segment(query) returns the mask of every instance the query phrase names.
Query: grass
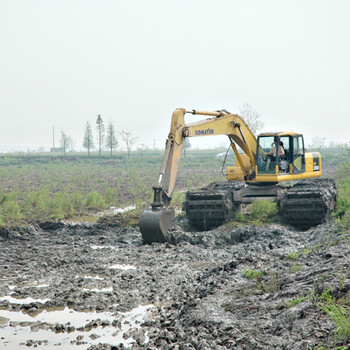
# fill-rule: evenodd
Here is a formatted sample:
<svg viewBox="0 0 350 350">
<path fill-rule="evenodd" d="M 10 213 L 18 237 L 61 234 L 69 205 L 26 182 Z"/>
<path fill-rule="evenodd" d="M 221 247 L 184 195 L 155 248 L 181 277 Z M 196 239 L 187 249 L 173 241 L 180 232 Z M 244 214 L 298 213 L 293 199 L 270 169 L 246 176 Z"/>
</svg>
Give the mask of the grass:
<svg viewBox="0 0 350 350">
<path fill-rule="evenodd" d="M 294 273 L 298 272 L 304 269 L 303 265 L 299 264 L 293 264 L 290 269 L 291 272 Z"/>
<path fill-rule="evenodd" d="M 285 305 L 286 308 L 290 308 L 298 304 L 310 299 L 310 296 L 306 295 L 308 296 L 299 296 L 293 299 L 287 301 Z"/>
<path fill-rule="evenodd" d="M 139 201 L 146 206 L 152 201 L 153 192 L 152 187 L 156 184 L 163 154 L 162 150 L 143 154 L 141 158 L 137 153 L 133 153 L 130 158 L 118 154 L 111 160 L 109 156 L 99 158 L 95 156 L 88 157 L 80 154 L 67 155 L 67 158 L 49 154 L 41 155 L 0 155 L 0 176 L 2 183 L 0 191 L 0 225 L 13 225 L 51 220 L 68 219 L 90 218 L 97 212 L 113 206 L 118 207 L 124 207 L 132 205 L 143 208 Z M 192 152 L 182 159 L 174 193 L 172 203 L 175 208 L 180 209 L 188 187 L 201 187 L 215 180 L 220 174 L 220 168 L 215 157 L 219 150 Z"/>
<path fill-rule="evenodd" d="M 336 328 L 335 333 L 335 337 L 339 339 L 344 339 L 346 340 L 350 338 L 350 311 L 344 307 L 333 302 L 328 302 L 321 305 L 321 309 L 325 312 L 330 319 L 335 322 Z"/>
<path fill-rule="evenodd" d="M 301 255 L 305 255 L 306 256 L 313 252 L 312 250 L 305 248 L 304 249 L 298 252 L 299 251 L 291 251 L 287 257 L 288 260 L 298 260 Z"/>
<path fill-rule="evenodd" d="M 259 201 L 252 202 L 251 210 L 249 214 L 242 214 L 240 213 L 236 215 L 235 220 L 237 222 L 259 225 L 270 222 L 271 216 L 278 214 L 278 207 L 276 202 L 268 201 Z"/>
<path fill-rule="evenodd" d="M 242 277 L 244 277 L 248 279 L 254 279 L 258 277 L 262 276 L 263 272 L 264 271 L 259 270 L 255 270 L 248 268 L 241 272 Z"/>
<path fill-rule="evenodd" d="M 337 172 L 337 182 L 338 194 L 335 213 L 333 215 L 338 218 L 338 224 L 339 228 L 343 231 L 350 229 L 350 152 L 349 149 L 344 157 L 343 162 L 339 164 Z"/>
<path fill-rule="evenodd" d="M 296 260 L 300 257 L 300 253 L 299 252 L 291 251 L 287 257 L 288 260 Z"/>
<path fill-rule="evenodd" d="M 343 280 L 341 279 L 338 286 L 331 289 L 326 289 L 320 294 L 315 294 L 316 284 L 310 292 L 305 295 L 295 297 L 294 299 L 288 300 L 285 304 L 285 308 L 290 308 L 298 304 L 308 300 L 318 307 L 327 317 L 335 323 L 335 328 L 334 335 L 336 340 L 343 341 L 347 343 L 350 339 L 350 292 L 346 289 L 348 293 L 341 293 Z M 335 295 L 333 295 L 332 290 L 337 291 Z M 344 349 L 347 347 L 340 347 L 336 349 Z"/>
<path fill-rule="evenodd" d="M 338 346 L 330 348 L 328 346 L 327 348 L 322 345 L 317 345 L 314 347 L 310 347 L 310 346 L 308 343 L 307 346 L 306 350 L 350 350 L 350 347 L 346 345 L 347 346 Z"/>
<path fill-rule="evenodd" d="M 86 154 L 77 153 L 69 154 L 65 157 L 52 154 L 10 154 L 0 155 L 0 176 L 2 183 L 0 191 L 0 224 L 7 225 L 38 221 L 90 217 L 94 212 L 103 210 L 111 206 L 122 207 L 135 204 L 138 199 L 144 203 L 149 203 L 153 193 L 152 188 L 157 181 L 164 151 L 146 151 L 142 153 L 134 151 L 130 158 L 121 153 L 115 152 L 112 159 L 106 154 L 100 158 L 94 152 L 89 158 Z M 172 203 L 175 208 L 180 209 L 187 190 L 199 188 L 212 182 L 225 179 L 221 173 L 221 168 L 216 159 L 216 154 L 223 150 L 208 150 L 192 151 L 182 158 L 173 196 Z M 323 165 L 332 164 L 336 161 L 344 161 L 339 168 L 338 175 L 339 198 L 337 206 L 337 214 L 340 230 L 350 229 L 350 175 L 350 156 L 344 157 L 344 149 L 322 149 Z M 250 215 L 237 214 L 236 223 L 260 225 L 271 221 L 277 210 L 277 203 L 266 201 L 258 201 L 253 203 Z"/>
<path fill-rule="evenodd" d="M 265 273 L 259 270 L 255 270 L 247 268 L 241 272 L 242 276 L 250 280 L 255 280 L 253 285 L 252 283 L 242 285 L 239 289 L 232 292 L 228 294 L 232 299 L 225 302 L 220 305 L 225 311 L 230 312 L 235 312 L 236 309 L 237 299 L 249 297 L 249 296 L 262 295 L 266 293 L 275 293 L 280 290 L 280 286 L 279 277 L 277 273 Z"/>
<path fill-rule="evenodd" d="M 331 290 L 329 289 L 324 291 L 321 295 L 315 297 L 318 305 L 323 312 L 335 323 L 335 330 L 334 334 L 336 339 L 346 341 L 350 339 L 350 302 L 349 293 L 341 297 L 337 298 L 333 296 Z"/>
</svg>

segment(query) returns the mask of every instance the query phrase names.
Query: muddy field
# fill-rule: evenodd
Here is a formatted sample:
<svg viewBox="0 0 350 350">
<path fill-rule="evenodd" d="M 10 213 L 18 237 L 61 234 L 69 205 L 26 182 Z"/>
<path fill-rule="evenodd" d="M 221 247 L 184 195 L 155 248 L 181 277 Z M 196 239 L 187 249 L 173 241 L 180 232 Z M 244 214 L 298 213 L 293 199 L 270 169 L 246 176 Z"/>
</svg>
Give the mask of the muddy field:
<svg viewBox="0 0 350 350">
<path fill-rule="evenodd" d="M 39 227 L 19 228 L 14 231 L 3 230 L 0 240 L 0 349 L 15 349 L 33 347 L 49 349 L 243 349 L 313 349 L 321 345 L 329 347 L 345 344 L 345 340 L 334 338 L 335 325 L 321 309 L 317 300 L 326 291 L 334 296 L 346 295 L 350 288 L 349 257 L 350 250 L 348 238 L 336 232 L 335 227 L 328 223 L 303 233 L 279 224 L 258 227 L 252 226 L 237 228 L 230 223 L 210 232 L 190 232 L 184 220 L 177 223 L 172 230 L 174 245 L 166 244 L 144 245 L 139 230 L 135 228 L 106 227 L 98 224 L 44 224 Z M 253 277 L 248 275 L 249 271 L 259 272 Z"/>
</svg>

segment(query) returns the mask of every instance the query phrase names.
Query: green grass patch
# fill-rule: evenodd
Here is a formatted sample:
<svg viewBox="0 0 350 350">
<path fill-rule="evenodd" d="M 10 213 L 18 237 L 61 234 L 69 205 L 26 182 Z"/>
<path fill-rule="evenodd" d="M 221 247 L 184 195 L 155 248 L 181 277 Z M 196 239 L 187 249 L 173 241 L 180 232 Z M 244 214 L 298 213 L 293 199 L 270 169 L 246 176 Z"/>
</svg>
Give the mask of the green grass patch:
<svg viewBox="0 0 350 350">
<path fill-rule="evenodd" d="M 295 251 L 291 251 L 287 257 L 288 260 L 295 260 L 299 259 L 300 255 L 300 253 Z"/>
<path fill-rule="evenodd" d="M 256 201 L 252 203 L 251 208 L 250 214 L 244 214 L 238 213 L 235 218 L 234 221 L 242 223 L 246 223 L 250 224 L 261 225 L 266 223 L 271 222 L 271 217 L 278 213 L 278 207 L 276 202 L 270 201 Z"/>
<path fill-rule="evenodd" d="M 152 193 L 152 186 L 156 185 L 163 156 L 163 150 L 144 150 L 132 152 L 129 158 L 125 152 L 114 152 L 112 158 L 108 152 L 103 152 L 100 158 L 96 152 L 92 152 L 89 158 L 86 153 L 68 153 L 66 157 L 55 154 L 0 154 L 0 176 L 2 183 L 0 194 L 0 216 L 4 225 L 56 219 L 68 219 L 89 216 L 95 211 L 100 211 L 110 206 L 121 207 L 132 205 L 138 200 L 149 204 Z M 176 208 L 180 208 L 187 190 L 203 187 L 213 181 L 222 181 L 221 170 L 216 158 L 217 153 L 224 152 L 224 148 L 214 150 L 191 150 L 186 157 L 182 157 L 176 183 L 172 204 Z M 270 221 L 277 212 L 277 206 L 275 202 L 253 202 L 251 215 L 237 215 L 236 222 L 260 225 Z M 344 180 L 342 184 L 338 185 L 340 189 L 338 211 L 343 213 L 340 220 L 350 226 L 350 217 L 344 215 L 350 206 L 348 198 L 350 183 Z M 345 150 L 339 149 L 322 149 L 322 162 L 324 166 L 339 162 Z M 344 178 L 350 173 L 345 166 L 342 168 L 340 180 Z"/>
<path fill-rule="evenodd" d="M 294 273 L 298 272 L 304 269 L 303 265 L 299 264 L 293 264 L 290 269 L 291 272 Z"/>
<path fill-rule="evenodd" d="M 301 255 L 306 255 L 306 256 L 313 252 L 312 251 L 312 250 L 304 248 L 302 251 L 291 251 L 287 257 L 288 260 L 298 260 Z"/>
<path fill-rule="evenodd" d="M 262 276 L 263 275 L 263 271 L 259 270 L 255 270 L 248 268 L 241 272 L 241 276 L 248 279 L 254 279 Z"/>
<path fill-rule="evenodd" d="M 286 308 L 290 308 L 298 304 L 310 299 L 310 296 L 308 295 L 306 296 L 300 296 L 293 299 L 287 301 L 285 305 Z"/>
<path fill-rule="evenodd" d="M 338 193 L 335 213 L 332 215 L 338 217 L 338 226 L 341 231 L 348 231 L 350 228 L 350 150 L 347 150 L 342 163 L 338 166 L 337 175 L 337 183 Z"/>
<path fill-rule="evenodd" d="M 132 152 L 130 158 L 124 153 L 117 152 L 111 157 L 106 151 L 100 159 L 97 153 L 92 153 L 90 157 L 84 154 L 78 153 L 67 154 L 67 156 L 52 154 L 34 154 L 0 155 L 0 176 L 2 183 L 0 194 L 0 216 L 4 225 L 15 225 L 27 222 L 34 222 L 52 220 L 90 217 L 93 212 L 101 211 L 109 207 L 123 207 L 134 205 L 139 201 L 147 207 L 153 199 L 153 193 L 152 186 L 156 185 L 163 156 L 163 150 L 142 152 Z M 172 205 L 177 209 L 181 208 L 186 192 L 189 188 L 200 188 L 219 178 L 220 170 L 216 158 L 216 154 L 223 150 L 201 150 L 190 152 L 187 157 L 182 158 L 177 179 L 177 186 L 173 194 Z M 133 222 L 138 220 L 135 213 L 130 213 L 126 219 Z"/>
<path fill-rule="evenodd" d="M 335 322 L 336 328 L 335 333 L 335 337 L 339 339 L 344 339 L 346 340 L 350 338 L 350 311 L 344 307 L 333 302 L 327 302 L 322 305 L 321 308 L 327 315 L 331 320 Z"/>
<path fill-rule="evenodd" d="M 272 216 L 277 214 L 278 210 L 277 204 L 275 202 L 271 201 L 256 201 L 252 203 L 252 208 L 251 215 L 253 219 L 258 220 L 264 222 Z"/>
<path fill-rule="evenodd" d="M 173 207 L 177 209 L 181 209 L 182 208 L 182 204 L 185 199 L 186 195 L 186 193 L 182 191 L 176 190 L 175 190 L 172 197 L 171 203 Z"/>
</svg>

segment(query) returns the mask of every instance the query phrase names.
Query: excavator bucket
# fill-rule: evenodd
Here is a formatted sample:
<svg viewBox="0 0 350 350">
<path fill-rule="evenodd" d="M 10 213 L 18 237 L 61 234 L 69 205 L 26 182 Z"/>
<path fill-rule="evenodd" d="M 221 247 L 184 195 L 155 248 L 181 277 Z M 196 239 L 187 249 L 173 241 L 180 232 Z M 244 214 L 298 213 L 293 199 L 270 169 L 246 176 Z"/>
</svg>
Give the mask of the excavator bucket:
<svg viewBox="0 0 350 350">
<path fill-rule="evenodd" d="M 172 223 L 175 215 L 174 209 L 170 207 L 164 207 L 160 209 L 154 209 L 150 208 L 142 212 L 139 219 L 139 226 L 145 243 L 159 242 L 162 243 L 167 242 L 171 243 L 170 238 L 168 234 L 168 230 Z"/>
</svg>

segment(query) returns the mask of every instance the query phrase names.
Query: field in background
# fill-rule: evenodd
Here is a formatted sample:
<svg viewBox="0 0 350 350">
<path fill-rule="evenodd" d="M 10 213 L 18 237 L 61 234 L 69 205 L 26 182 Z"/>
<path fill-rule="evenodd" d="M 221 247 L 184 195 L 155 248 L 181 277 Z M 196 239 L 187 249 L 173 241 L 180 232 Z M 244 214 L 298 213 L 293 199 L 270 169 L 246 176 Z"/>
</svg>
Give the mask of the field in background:
<svg viewBox="0 0 350 350">
<path fill-rule="evenodd" d="M 98 211 L 113 207 L 121 208 L 131 205 L 136 205 L 140 210 L 152 200 L 152 186 L 156 185 L 160 169 L 163 151 L 145 153 L 144 155 L 132 154 L 130 158 L 126 156 L 117 156 L 111 159 L 107 156 L 103 157 L 89 157 L 79 154 L 68 154 L 66 158 L 62 156 L 42 155 L 6 155 L 0 156 L 0 216 L 2 224 L 16 224 L 22 222 L 33 222 L 60 219 L 93 219 L 92 215 Z M 177 180 L 177 188 L 173 197 L 175 206 L 180 207 L 184 196 L 183 190 L 202 186 L 212 181 L 222 179 L 220 163 L 216 159 L 217 150 L 211 151 L 194 151 L 182 158 L 179 174 Z"/>
<path fill-rule="evenodd" d="M 94 220 L 94 213 L 113 207 L 121 208 L 135 204 L 138 210 L 145 208 L 152 199 L 152 186 L 156 185 L 162 158 L 163 152 L 159 151 L 141 153 L 132 153 L 130 158 L 124 155 L 118 154 L 111 159 L 107 154 L 100 158 L 96 156 L 88 157 L 81 154 L 67 154 L 67 157 L 48 154 L 37 155 L 33 154 L 5 155 L 0 156 L 0 224 L 17 224 L 21 223 L 63 219 L 86 220 Z M 182 159 L 172 203 L 175 207 L 180 208 L 185 195 L 185 191 L 201 187 L 213 181 L 225 180 L 221 170 L 221 165 L 216 156 L 221 150 L 192 150 Z M 339 148 L 333 149 L 322 149 L 323 165 L 326 172 L 330 172 L 346 159 L 347 150 Z M 227 164 L 232 164 L 234 160 L 230 156 Z"/>
</svg>

